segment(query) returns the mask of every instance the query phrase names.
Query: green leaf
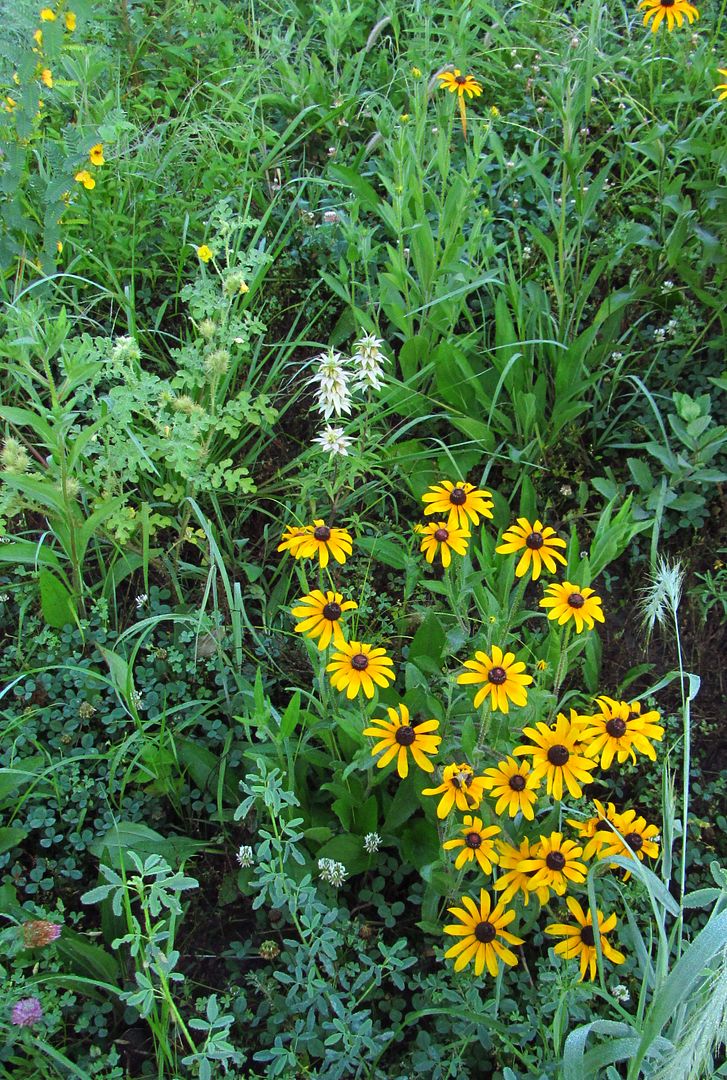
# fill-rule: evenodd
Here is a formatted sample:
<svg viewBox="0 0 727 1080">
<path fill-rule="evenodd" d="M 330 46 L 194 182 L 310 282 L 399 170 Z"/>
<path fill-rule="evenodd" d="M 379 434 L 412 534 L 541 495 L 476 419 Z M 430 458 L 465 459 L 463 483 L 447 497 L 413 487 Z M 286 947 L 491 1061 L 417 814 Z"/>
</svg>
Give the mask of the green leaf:
<svg viewBox="0 0 727 1080">
<path fill-rule="evenodd" d="M 96 858 L 102 860 L 107 852 L 113 868 L 119 868 L 127 865 L 126 853 L 132 850 L 142 857 L 152 854 L 160 854 L 172 866 L 177 866 L 203 849 L 206 845 L 186 837 L 178 836 L 166 837 L 140 823 L 120 821 L 90 845 L 89 849 Z"/>
<path fill-rule="evenodd" d="M 395 795 L 387 810 L 382 828 L 383 833 L 396 833 L 400 826 L 411 817 L 414 812 L 419 808 L 419 797 L 415 785 L 409 780 L 400 782 Z"/>
<path fill-rule="evenodd" d="M 78 620 L 70 592 L 60 579 L 49 570 L 43 567 L 39 574 L 39 582 L 42 614 L 47 624 L 52 627 L 59 629 Z"/>
<path fill-rule="evenodd" d="M 288 705 L 280 720 L 280 725 L 279 734 L 281 740 L 286 740 L 292 735 L 299 721 L 301 697 L 300 691 L 296 691 Z"/>
<path fill-rule="evenodd" d="M 11 850 L 20 844 L 28 836 L 28 831 L 24 829 L 15 827 L 0 827 L 0 855 Z"/>
<path fill-rule="evenodd" d="M 381 538 L 364 536 L 357 539 L 357 546 L 370 555 L 377 561 L 396 570 L 405 570 L 409 560 L 408 552 L 400 546 L 389 540 Z"/>
<path fill-rule="evenodd" d="M 327 858 L 343 863 L 350 875 L 359 873 L 366 869 L 369 863 L 368 855 L 364 850 L 362 841 L 360 837 L 351 835 L 340 835 L 334 837 L 314 854 L 316 859 Z"/>
<path fill-rule="evenodd" d="M 409 646 L 408 660 L 415 662 L 425 657 L 433 663 L 424 667 L 430 672 L 440 669 L 441 665 L 442 652 L 445 644 L 445 633 L 435 612 L 430 609 L 415 634 Z M 417 666 L 422 667 L 419 663 Z"/>
<path fill-rule="evenodd" d="M 112 984 L 117 984 L 119 977 L 119 965 L 115 957 L 101 947 L 87 941 L 79 934 L 65 927 L 56 945 L 57 951 L 72 973 L 94 980 Z"/>
</svg>

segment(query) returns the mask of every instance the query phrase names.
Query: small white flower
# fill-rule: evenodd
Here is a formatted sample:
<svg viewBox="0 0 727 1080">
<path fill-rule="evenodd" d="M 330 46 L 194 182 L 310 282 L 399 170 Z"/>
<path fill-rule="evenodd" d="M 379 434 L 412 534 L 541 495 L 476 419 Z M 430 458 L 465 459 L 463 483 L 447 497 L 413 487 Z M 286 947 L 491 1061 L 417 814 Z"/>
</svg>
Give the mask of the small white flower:
<svg viewBox="0 0 727 1080">
<path fill-rule="evenodd" d="M 4 603 L 8 602 L 10 598 L 8 593 L 3 593 L 1 594 L 0 595 L 0 603 Z"/>
<path fill-rule="evenodd" d="M 339 220 L 339 215 L 337 211 L 333 210 L 326 210 L 323 214 L 323 222 L 326 224 L 336 224 Z"/>
<path fill-rule="evenodd" d="M 318 860 L 318 867 L 321 879 L 335 887 L 338 888 L 343 884 L 347 875 L 347 870 L 343 864 L 334 860 L 324 858 Z"/>
<path fill-rule="evenodd" d="M 366 852 L 370 854 L 376 853 L 379 849 L 381 842 L 380 836 L 375 832 L 370 832 L 365 835 L 364 840 L 364 847 Z"/>
<path fill-rule="evenodd" d="M 618 362 L 623 359 L 623 353 L 616 351 L 611 354 L 611 358 L 614 362 Z"/>
<path fill-rule="evenodd" d="M 654 331 L 654 339 L 657 341 L 663 341 L 666 336 L 666 328 L 656 328 Z"/>
<path fill-rule="evenodd" d="M 317 395 L 317 409 L 327 420 L 333 415 L 339 416 L 351 413 L 351 401 L 349 385 L 351 376 L 346 367 L 348 360 L 332 349 L 315 358 L 318 363 L 318 371 L 310 378 L 309 383 L 318 384 Z"/>
<path fill-rule="evenodd" d="M 388 362 L 387 358 L 380 348 L 384 341 L 370 334 L 361 337 L 354 345 L 351 361 L 356 367 L 355 379 L 358 387 L 378 390 L 382 388 L 384 374 L 382 365 Z"/>
<path fill-rule="evenodd" d="M 327 153 L 329 157 L 335 157 L 337 153 L 337 148 L 332 146 L 328 147 Z"/>
<path fill-rule="evenodd" d="M 120 336 L 115 339 L 113 348 L 111 352 L 111 362 L 118 364 L 125 362 L 137 362 L 141 359 L 141 354 L 139 346 L 136 340 L 129 336 Z"/>
<path fill-rule="evenodd" d="M 252 847 L 248 845 L 241 845 L 237 853 L 236 859 L 239 865 L 243 868 L 250 868 L 254 863 L 254 855 Z"/>
<path fill-rule="evenodd" d="M 522 252 L 523 258 L 528 259 L 532 256 L 532 247 L 529 245 L 523 245 Z"/>
<path fill-rule="evenodd" d="M 619 1002 L 626 1003 L 630 1000 L 630 994 L 628 988 L 622 984 L 618 984 L 612 988 L 611 992 L 613 997 Z"/>
<path fill-rule="evenodd" d="M 678 327 L 678 323 L 676 319 L 671 319 L 667 324 L 666 329 L 667 333 L 671 336 L 673 336 L 676 334 Z"/>
<path fill-rule="evenodd" d="M 340 427 L 334 428 L 327 424 L 322 432 L 317 435 L 311 442 L 317 444 L 331 455 L 348 456 L 348 447 L 354 442 L 353 438 L 349 437 L 344 434 L 344 429 Z"/>
<path fill-rule="evenodd" d="M 673 290 L 674 286 L 674 281 L 667 279 L 663 283 L 661 289 L 662 294 L 666 294 Z"/>
<path fill-rule="evenodd" d="M 137 609 L 141 609 L 148 601 L 148 595 L 144 593 L 136 596 L 135 601 L 135 605 Z"/>
</svg>

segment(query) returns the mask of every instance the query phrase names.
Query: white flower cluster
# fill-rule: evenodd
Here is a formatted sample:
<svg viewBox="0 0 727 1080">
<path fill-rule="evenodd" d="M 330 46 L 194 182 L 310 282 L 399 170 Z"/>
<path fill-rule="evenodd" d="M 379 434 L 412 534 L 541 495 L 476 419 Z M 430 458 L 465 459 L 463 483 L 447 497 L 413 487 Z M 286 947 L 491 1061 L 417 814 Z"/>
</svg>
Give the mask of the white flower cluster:
<svg viewBox="0 0 727 1080">
<path fill-rule="evenodd" d="M 631 997 L 628 988 L 622 984 L 618 984 L 612 988 L 611 992 L 613 997 L 618 1001 L 622 1003 L 627 1003 Z"/>
<path fill-rule="evenodd" d="M 378 852 L 381 842 L 380 836 L 375 832 L 370 832 L 365 835 L 364 840 L 364 848 L 367 853 L 372 854 Z"/>
<path fill-rule="evenodd" d="M 254 863 L 254 855 L 252 847 L 247 845 L 241 845 L 236 856 L 238 864 L 243 868 L 250 868 Z"/>
<path fill-rule="evenodd" d="M 381 350 L 382 340 L 368 333 L 355 342 L 351 356 L 347 357 L 332 348 L 314 358 L 317 368 L 308 382 L 315 386 L 316 403 L 315 407 L 325 420 L 351 415 L 354 393 L 381 390 L 384 384 L 384 364 L 389 361 Z M 353 439 L 345 434 L 343 428 L 326 424 L 325 428 L 312 440 L 330 455 L 346 456 Z"/>
<path fill-rule="evenodd" d="M 342 886 L 347 876 L 347 871 L 345 867 L 342 863 L 326 858 L 318 859 L 318 867 L 321 879 L 337 888 Z"/>
</svg>

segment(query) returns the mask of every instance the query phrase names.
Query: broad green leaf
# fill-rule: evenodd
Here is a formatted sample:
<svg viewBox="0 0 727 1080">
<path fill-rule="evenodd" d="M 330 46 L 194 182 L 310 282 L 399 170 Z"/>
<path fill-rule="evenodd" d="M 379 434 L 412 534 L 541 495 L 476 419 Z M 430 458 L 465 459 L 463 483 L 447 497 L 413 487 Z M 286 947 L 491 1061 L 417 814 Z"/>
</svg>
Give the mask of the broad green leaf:
<svg viewBox="0 0 727 1080">
<path fill-rule="evenodd" d="M 39 574 L 39 583 L 41 602 L 41 608 L 44 619 L 49 626 L 59 629 L 70 623 L 76 622 L 76 613 L 70 592 L 62 581 L 48 569 L 42 568 Z"/>
<path fill-rule="evenodd" d="M 25 829 L 14 827 L 0 827 L 0 855 L 15 848 L 27 837 L 28 833 Z"/>
</svg>

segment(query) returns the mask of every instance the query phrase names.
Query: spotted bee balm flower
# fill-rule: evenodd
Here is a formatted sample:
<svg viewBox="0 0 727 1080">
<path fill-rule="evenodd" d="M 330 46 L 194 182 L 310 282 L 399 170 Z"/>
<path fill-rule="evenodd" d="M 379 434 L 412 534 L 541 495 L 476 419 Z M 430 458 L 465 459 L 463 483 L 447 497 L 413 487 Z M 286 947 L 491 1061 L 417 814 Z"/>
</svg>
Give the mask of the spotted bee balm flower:
<svg viewBox="0 0 727 1080">
<path fill-rule="evenodd" d="M 493 866 L 499 862 L 499 854 L 493 838 L 499 834 L 501 830 L 498 826 L 492 826 L 485 828 L 481 818 L 466 814 L 463 819 L 463 826 L 460 830 L 461 835 L 445 842 L 442 847 L 446 850 L 460 849 L 455 860 L 455 867 L 458 871 L 468 863 L 476 861 L 482 871 L 487 874 L 491 874 Z"/>
<path fill-rule="evenodd" d="M 462 556 L 466 554 L 470 532 L 466 529 L 449 526 L 448 522 L 440 521 L 415 526 L 415 531 L 423 536 L 420 549 L 425 555 L 426 561 L 432 564 L 439 549 L 442 565 L 445 569 L 450 565 L 452 552 Z"/>
<path fill-rule="evenodd" d="M 316 408 L 327 420 L 334 416 L 348 415 L 351 411 L 351 374 L 348 368 L 348 360 L 340 353 L 331 348 L 314 358 L 318 365 L 316 373 L 307 381 L 316 387 Z"/>
<path fill-rule="evenodd" d="M 578 633 L 582 632 L 585 625 L 592 631 L 596 620 L 602 623 L 606 621 L 601 608 L 602 602 L 600 597 L 596 596 L 593 589 L 565 582 L 550 584 L 546 589 L 546 596 L 540 601 L 539 606 L 548 609 L 548 619 L 557 621 L 560 626 L 573 619 Z"/>
<path fill-rule="evenodd" d="M 393 672 L 393 662 L 386 654 L 384 648 L 375 648 L 370 644 L 353 641 L 343 645 L 333 656 L 326 669 L 330 674 L 330 680 L 333 687 L 341 692 L 345 691 L 348 699 L 353 699 L 362 689 L 367 698 L 373 698 L 375 690 L 374 684 L 384 688 L 396 678 Z"/>
<path fill-rule="evenodd" d="M 575 921 L 575 925 L 564 923 L 553 923 L 545 927 L 545 934 L 565 939 L 554 946 L 555 953 L 567 959 L 579 959 L 581 976 L 580 981 L 584 980 L 588 971 L 591 982 L 595 979 L 597 965 L 596 932 L 593 923 L 591 911 L 584 911 L 579 902 L 571 897 L 566 897 L 566 903 Z M 613 913 L 607 917 L 597 909 L 597 933 L 603 955 L 615 964 L 625 963 L 625 955 L 611 946 L 606 935 L 615 929 L 617 920 Z"/>
<path fill-rule="evenodd" d="M 343 564 L 352 551 L 352 538 L 347 530 L 328 526 L 323 519 L 314 519 L 313 525 L 298 527 L 289 527 L 284 531 L 278 551 L 289 551 L 296 559 L 317 557 L 322 568 L 328 565 L 330 554 L 338 563 Z"/>
<path fill-rule="evenodd" d="M 645 755 L 652 761 L 656 761 L 656 751 L 651 741 L 661 741 L 665 730 L 658 722 L 660 715 L 655 710 L 641 714 L 641 704 L 637 701 L 629 702 L 617 701 L 605 696 L 596 699 L 600 711 L 592 716 L 582 717 L 585 723 L 581 737 L 588 745 L 584 752 L 589 757 L 600 758 L 600 767 L 604 770 L 609 769 L 615 756 L 619 765 L 627 760 L 636 761 L 636 751 Z"/>
<path fill-rule="evenodd" d="M 497 800 L 494 811 L 500 815 L 506 811 L 513 819 L 519 811 L 528 820 L 534 820 L 533 807 L 537 799 L 537 790 L 541 781 L 533 777 L 528 761 L 517 762 L 513 757 L 507 757 L 505 761 L 500 762 L 496 767 L 484 769 L 484 786 L 492 798 Z"/>
<path fill-rule="evenodd" d="M 460 922 L 443 927 L 444 933 L 460 938 L 445 954 L 445 958 L 456 958 L 454 967 L 457 972 L 463 969 L 474 959 L 475 976 L 480 976 L 486 967 L 490 975 L 497 976 L 501 961 L 510 966 L 517 965 L 517 957 L 503 942 L 513 946 L 523 944 L 523 940 L 509 932 L 506 928 L 515 919 L 515 911 L 505 908 L 503 901 L 494 906 L 491 897 L 485 890 L 481 890 L 479 904 L 467 896 L 462 897 L 461 906 L 447 909 Z"/>
<path fill-rule="evenodd" d="M 442 783 L 434 788 L 423 789 L 422 794 L 429 796 L 442 795 L 437 807 L 437 817 L 444 820 L 455 805 L 458 810 L 467 812 L 478 808 L 482 799 L 484 790 L 483 777 L 475 777 L 473 768 L 466 763 L 459 764 L 453 763 L 444 769 Z"/>
<path fill-rule="evenodd" d="M 409 766 L 407 753 L 411 753 L 416 764 L 423 770 L 430 773 L 434 771 L 434 766 L 427 756 L 436 754 L 442 738 L 435 733 L 439 727 L 439 722 L 433 718 L 416 725 L 412 724 L 409 711 L 406 705 L 401 704 L 396 708 L 387 708 L 389 721 L 375 717 L 362 733 L 378 740 L 371 750 L 372 757 L 384 750 L 377 762 L 377 768 L 383 768 L 396 758 L 397 770 L 400 777 L 407 778 Z"/>
<path fill-rule="evenodd" d="M 447 527 L 468 529 L 470 521 L 474 526 L 478 525 L 480 518 L 493 518 L 491 510 L 494 504 L 488 491 L 475 488 L 472 484 L 461 481 L 454 483 L 450 481 L 444 481 L 430 487 L 421 499 L 426 505 L 424 512 L 425 516 L 432 514 L 447 515 Z"/>
<path fill-rule="evenodd" d="M 353 444 L 354 440 L 351 436 L 346 436 L 342 427 L 333 427 L 327 424 L 322 431 L 316 436 L 311 441 L 325 451 L 331 456 L 348 456 L 349 447 Z"/>
<path fill-rule="evenodd" d="M 554 831 L 547 837 L 541 835 L 537 852 L 519 863 L 518 870 L 533 872 L 527 886 L 531 891 L 541 887 L 546 887 L 558 895 L 565 893 L 569 883 L 583 883 L 587 870 L 585 864 L 579 861 L 582 855 L 582 847 L 570 840 L 564 840 L 562 833 Z"/>
<path fill-rule="evenodd" d="M 642 0 L 638 5 L 638 9 L 646 9 L 642 24 L 647 25 L 649 20 L 653 18 L 651 29 L 655 34 L 662 22 L 666 19 L 668 33 L 672 31 L 676 23 L 681 28 L 685 15 L 691 25 L 699 16 L 699 11 L 687 0 Z"/>
<path fill-rule="evenodd" d="M 363 336 L 354 343 L 351 359 L 352 364 L 356 370 L 354 376 L 356 384 L 363 389 L 380 390 L 383 386 L 383 380 L 384 376 L 383 365 L 388 362 L 386 355 L 380 350 L 384 340 L 369 334 Z"/>
<path fill-rule="evenodd" d="M 342 594 L 331 591 L 324 593 L 320 590 L 315 590 L 296 601 L 296 606 L 290 609 L 293 616 L 301 620 L 295 627 L 295 631 L 317 641 L 318 650 L 325 650 L 333 639 L 335 647 L 344 647 L 346 642 L 340 621 L 343 614 L 358 607 L 357 602 L 350 600 L 344 601 Z"/>
<path fill-rule="evenodd" d="M 474 707 L 477 708 L 490 695 L 490 708 L 505 713 L 509 713 L 509 701 L 519 708 L 527 703 L 527 693 L 525 686 L 533 682 L 533 677 L 525 673 L 525 663 L 516 660 L 514 652 L 503 653 L 500 647 L 493 645 L 491 649 L 491 659 L 485 652 L 477 651 L 473 660 L 464 661 L 463 666 L 469 670 L 456 677 L 459 685 L 485 683 L 477 692 L 474 699 Z"/>
<path fill-rule="evenodd" d="M 562 713 L 558 714 L 555 726 L 550 727 L 540 720 L 534 727 L 525 727 L 522 734 L 531 740 L 531 745 L 518 746 L 512 751 L 515 756 L 532 756 L 533 779 L 539 781 L 545 776 L 547 793 L 557 801 L 562 801 L 564 785 L 573 799 L 582 797 L 582 785 L 592 783 L 592 772 L 596 767 L 596 763 L 585 756 L 586 748 L 582 742 L 582 721 L 572 709 L 570 720 Z"/>
<path fill-rule="evenodd" d="M 557 548 L 566 548 L 566 542 L 558 537 L 552 528 L 543 526 L 542 522 L 535 520 L 532 525 L 526 518 L 518 518 L 516 524 L 509 527 L 503 534 L 503 543 L 495 549 L 497 553 L 506 554 L 523 551 L 515 571 L 517 577 L 523 577 L 531 567 L 533 582 L 539 579 L 543 565 L 551 574 L 556 572 L 556 561 L 566 566 L 567 561 Z"/>
</svg>

